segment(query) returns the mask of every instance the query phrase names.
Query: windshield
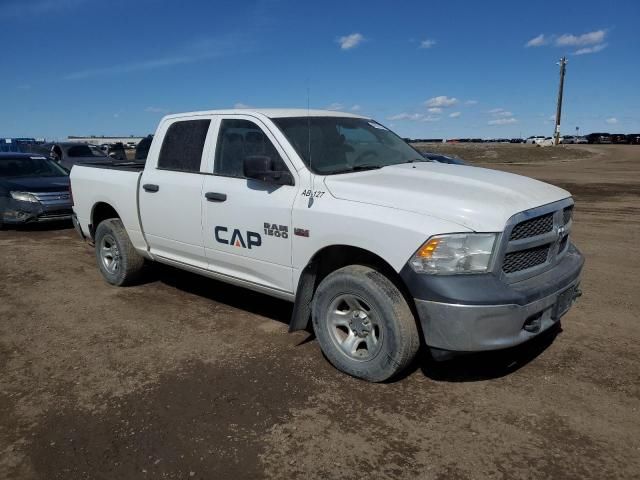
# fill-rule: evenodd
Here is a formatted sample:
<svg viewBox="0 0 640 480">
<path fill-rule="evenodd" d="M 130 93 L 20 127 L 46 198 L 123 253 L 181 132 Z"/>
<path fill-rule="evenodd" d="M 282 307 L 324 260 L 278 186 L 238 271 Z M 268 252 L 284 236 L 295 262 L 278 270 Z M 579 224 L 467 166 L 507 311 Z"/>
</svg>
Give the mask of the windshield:
<svg viewBox="0 0 640 480">
<path fill-rule="evenodd" d="M 391 165 L 416 161 L 426 161 L 420 154 L 390 130 L 374 121 L 360 118 L 336 117 L 290 117 L 273 119 L 274 123 L 278 126 L 291 143 L 310 170 L 319 174 L 334 174 L 362 170 L 380 168 Z"/>
<path fill-rule="evenodd" d="M 0 177 L 8 178 L 23 177 L 53 177 L 68 176 L 68 172 L 51 160 L 41 157 L 30 157 L 26 158 L 0 158 Z"/>
</svg>

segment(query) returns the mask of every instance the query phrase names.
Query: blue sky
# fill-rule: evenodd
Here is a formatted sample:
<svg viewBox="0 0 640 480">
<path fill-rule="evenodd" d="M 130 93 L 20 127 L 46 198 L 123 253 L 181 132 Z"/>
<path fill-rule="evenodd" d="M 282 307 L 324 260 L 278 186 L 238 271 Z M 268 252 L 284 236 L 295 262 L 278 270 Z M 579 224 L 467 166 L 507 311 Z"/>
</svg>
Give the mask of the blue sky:
<svg viewBox="0 0 640 480">
<path fill-rule="evenodd" d="M 343 109 L 370 115 L 407 137 L 505 137 L 552 133 L 558 78 L 558 58 L 567 54 L 568 60 L 562 133 L 598 131 L 640 133 L 640 2 L 634 0 L 605 3 L 592 1 L 483 2 L 441 1 L 321 1 L 69 0 L 0 0 L 0 43 L 3 47 L 3 66 L 0 78 L 0 136 L 124 135 L 151 133 L 164 113 L 248 105 L 254 107 L 306 107 L 309 90 L 311 107 Z"/>
</svg>

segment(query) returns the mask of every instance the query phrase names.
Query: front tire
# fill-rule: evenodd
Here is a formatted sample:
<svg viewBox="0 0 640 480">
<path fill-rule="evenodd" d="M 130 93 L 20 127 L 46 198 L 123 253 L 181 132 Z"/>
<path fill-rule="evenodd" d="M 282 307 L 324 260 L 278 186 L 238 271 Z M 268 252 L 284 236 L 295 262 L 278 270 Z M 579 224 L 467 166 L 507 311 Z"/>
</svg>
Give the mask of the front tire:
<svg viewBox="0 0 640 480">
<path fill-rule="evenodd" d="M 314 296 L 312 308 L 312 318 L 314 330 L 323 353 L 336 368 L 352 376 L 373 382 L 382 382 L 392 378 L 404 370 L 415 356 L 419 348 L 419 336 L 414 316 L 401 292 L 387 277 L 372 268 L 360 265 L 351 265 L 332 272 L 319 285 Z"/>
<path fill-rule="evenodd" d="M 144 258 L 137 252 L 132 244 L 120 219 L 115 218 L 102 221 L 97 227 L 95 237 L 95 250 L 98 266 L 105 280 L 112 285 L 121 286 L 132 285 L 139 277 L 144 264 Z"/>
</svg>

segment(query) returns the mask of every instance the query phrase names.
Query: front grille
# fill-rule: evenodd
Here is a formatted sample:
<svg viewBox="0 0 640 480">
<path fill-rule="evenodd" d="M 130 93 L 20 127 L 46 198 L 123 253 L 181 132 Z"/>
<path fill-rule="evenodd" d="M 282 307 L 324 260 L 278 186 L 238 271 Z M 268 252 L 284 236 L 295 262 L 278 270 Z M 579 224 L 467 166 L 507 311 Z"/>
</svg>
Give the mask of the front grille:
<svg viewBox="0 0 640 480">
<path fill-rule="evenodd" d="M 548 214 L 528 220 L 522 222 L 514 227 L 509 238 L 510 241 L 524 239 L 544 234 L 553 231 L 553 212 Z"/>
<path fill-rule="evenodd" d="M 67 191 L 49 192 L 38 192 L 32 194 L 44 205 L 52 205 L 64 203 L 70 203 L 70 194 L 68 190 Z"/>
<path fill-rule="evenodd" d="M 563 220 L 565 226 L 572 218 L 573 206 L 571 206 L 563 209 Z"/>
<path fill-rule="evenodd" d="M 521 271 L 544 264 L 547 260 L 551 244 L 547 244 L 542 246 L 514 252 L 508 253 L 505 256 L 502 269 L 507 274 Z"/>
</svg>

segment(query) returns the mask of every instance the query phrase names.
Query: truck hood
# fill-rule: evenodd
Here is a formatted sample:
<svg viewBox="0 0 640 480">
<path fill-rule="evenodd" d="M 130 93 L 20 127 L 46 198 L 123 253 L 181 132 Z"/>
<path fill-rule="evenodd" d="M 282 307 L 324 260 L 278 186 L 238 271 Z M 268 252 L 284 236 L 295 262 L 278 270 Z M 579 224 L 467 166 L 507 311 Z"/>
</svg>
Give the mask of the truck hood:
<svg viewBox="0 0 640 480">
<path fill-rule="evenodd" d="M 523 176 L 476 167 L 425 162 L 390 166 L 381 169 L 329 176 L 325 177 L 325 184 L 330 193 L 337 198 L 411 211 L 456 223 L 474 231 L 498 232 L 503 230 L 508 219 L 516 213 L 570 197 L 570 193 L 557 187 Z"/>
</svg>

